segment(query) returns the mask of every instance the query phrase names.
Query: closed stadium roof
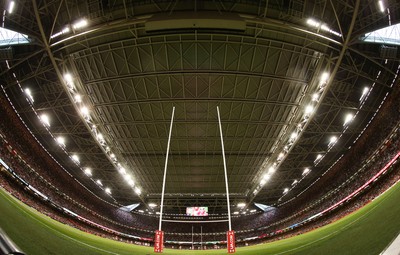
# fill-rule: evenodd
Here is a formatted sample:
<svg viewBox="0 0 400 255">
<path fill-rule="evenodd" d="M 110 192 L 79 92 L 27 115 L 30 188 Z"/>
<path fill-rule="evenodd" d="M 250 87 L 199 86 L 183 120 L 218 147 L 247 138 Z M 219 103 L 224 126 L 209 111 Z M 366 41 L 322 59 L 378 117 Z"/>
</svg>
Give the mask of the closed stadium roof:
<svg viewBox="0 0 400 255">
<path fill-rule="evenodd" d="M 126 1 L 122 0 L 56 1 L 16 0 L 12 14 L 6 10 L 10 1 L 2 1 L 4 28 L 29 36 L 29 44 L 0 46 L 1 84 L 16 110 L 32 132 L 55 159 L 87 187 L 105 199 L 124 205 L 140 202 L 159 202 L 172 112 L 175 106 L 166 185 L 166 207 L 184 213 L 184 206 L 195 205 L 211 206 L 215 212 L 223 210 L 226 202 L 222 154 L 216 107 L 220 108 L 229 184 L 232 202 L 254 202 L 270 205 L 276 205 L 296 197 L 321 177 L 354 143 L 370 122 L 396 79 L 399 65 L 397 46 L 362 41 L 365 34 L 399 22 L 400 2 L 393 0 L 384 1 L 383 12 L 377 1 L 310 1 L 306 0 L 268 1 Z M 37 117 L 46 115 L 47 123 Z"/>
</svg>

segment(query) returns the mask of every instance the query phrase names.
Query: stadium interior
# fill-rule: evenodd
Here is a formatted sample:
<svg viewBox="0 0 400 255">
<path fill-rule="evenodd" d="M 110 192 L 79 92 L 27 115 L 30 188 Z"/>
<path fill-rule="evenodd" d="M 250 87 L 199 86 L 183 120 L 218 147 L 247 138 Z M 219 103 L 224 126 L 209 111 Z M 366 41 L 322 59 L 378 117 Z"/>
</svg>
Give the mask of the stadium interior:
<svg viewBox="0 0 400 255">
<path fill-rule="evenodd" d="M 0 218 L 0 254 L 153 254 L 156 229 L 164 232 L 164 254 L 227 254 L 227 230 L 234 230 L 237 254 L 381 254 L 400 233 L 399 181 L 400 177 L 400 83 L 398 78 L 400 70 L 400 2 L 395 0 L 267 0 L 137 1 L 115 0 L 0 0 L 2 18 L 0 30 L 0 211 L 9 216 Z M 39 237 L 53 241 L 41 243 Z M 325 238 L 326 246 L 318 245 Z"/>
</svg>

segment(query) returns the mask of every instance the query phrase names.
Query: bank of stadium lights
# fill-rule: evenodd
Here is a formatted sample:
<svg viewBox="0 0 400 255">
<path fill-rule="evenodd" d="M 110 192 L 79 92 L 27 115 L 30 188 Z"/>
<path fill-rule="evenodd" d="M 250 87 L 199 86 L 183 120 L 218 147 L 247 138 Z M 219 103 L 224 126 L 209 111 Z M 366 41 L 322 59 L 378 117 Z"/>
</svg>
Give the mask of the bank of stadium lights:
<svg viewBox="0 0 400 255">
<path fill-rule="evenodd" d="M 244 203 L 239 203 L 238 202 L 237 207 L 242 208 L 243 208 L 247 205 Z"/>
<path fill-rule="evenodd" d="M 385 8 L 384 4 L 382 0 L 379 0 L 378 3 L 379 10 L 383 13 L 385 12 Z"/>
<path fill-rule="evenodd" d="M 27 87 L 24 91 L 29 101 L 33 104 L 34 100 L 30 89 L 28 88 Z"/>
<path fill-rule="evenodd" d="M 107 194 L 111 194 L 111 189 L 107 187 L 106 186 L 105 191 Z"/>
<path fill-rule="evenodd" d="M 353 114 L 349 113 L 347 114 L 346 115 L 344 121 L 343 126 L 346 126 L 353 120 L 354 116 Z"/>
<path fill-rule="evenodd" d="M 71 156 L 72 160 L 77 164 L 81 163 L 80 162 L 78 155 L 75 154 Z"/>
<path fill-rule="evenodd" d="M 91 168 L 85 168 L 84 171 L 85 174 L 90 177 L 92 176 L 92 172 Z"/>
<path fill-rule="evenodd" d="M 326 24 L 322 23 L 322 22 L 312 18 L 308 18 L 306 22 L 309 26 L 314 28 L 317 29 L 322 30 L 322 31 L 330 33 L 336 36 L 340 37 L 343 36 L 339 33 L 333 30 Z"/>
<path fill-rule="evenodd" d="M 40 117 L 41 122 L 47 127 L 50 127 L 50 123 L 48 115 L 44 114 L 43 113 Z"/>
<path fill-rule="evenodd" d="M 51 39 L 53 39 L 65 34 L 68 34 L 70 32 L 70 28 L 71 27 L 67 26 L 60 31 L 50 36 Z"/>
<path fill-rule="evenodd" d="M 81 19 L 72 24 L 72 28 L 75 30 L 78 30 L 83 28 L 87 26 L 88 25 L 88 21 L 85 19 Z"/>
<path fill-rule="evenodd" d="M 10 1 L 8 7 L 8 13 L 11 13 L 9 14 L 13 13 L 15 6 L 15 1 Z"/>
<path fill-rule="evenodd" d="M 60 136 L 56 138 L 56 141 L 59 145 L 60 146 L 63 148 L 65 148 L 66 144 L 65 146 L 65 138 L 61 136 Z"/>
<path fill-rule="evenodd" d="M 303 171 L 302 175 L 304 176 L 309 174 L 311 171 L 309 168 L 305 168 Z"/>
</svg>

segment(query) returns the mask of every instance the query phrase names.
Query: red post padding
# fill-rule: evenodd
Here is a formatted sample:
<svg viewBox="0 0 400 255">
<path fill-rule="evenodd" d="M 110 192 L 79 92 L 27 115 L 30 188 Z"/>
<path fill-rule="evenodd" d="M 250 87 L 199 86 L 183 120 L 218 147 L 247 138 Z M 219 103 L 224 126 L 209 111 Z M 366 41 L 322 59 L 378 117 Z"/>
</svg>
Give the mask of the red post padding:
<svg viewBox="0 0 400 255">
<path fill-rule="evenodd" d="M 227 231 L 227 247 L 228 253 L 234 253 L 236 252 L 235 241 L 235 234 L 233 230 L 231 231 Z"/>
<path fill-rule="evenodd" d="M 162 253 L 163 251 L 163 246 L 164 232 L 160 230 L 157 230 L 155 234 L 155 235 L 154 252 L 158 253 Z"/>
</svg>

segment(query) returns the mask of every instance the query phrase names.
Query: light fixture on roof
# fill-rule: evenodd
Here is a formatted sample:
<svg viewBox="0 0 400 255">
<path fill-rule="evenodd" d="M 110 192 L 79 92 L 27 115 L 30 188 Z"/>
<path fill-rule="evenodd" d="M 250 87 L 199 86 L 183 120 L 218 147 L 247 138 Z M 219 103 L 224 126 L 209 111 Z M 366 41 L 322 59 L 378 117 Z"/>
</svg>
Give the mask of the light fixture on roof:
<svg viewBox="0 0 400 255">
<path fill-rule="evenodd" d="M 8 12 L 11 14 L 13 12 L 15 5 L 15 1 L 10 1 L 8 8 Z"/>
<path fill-rule="evenodd" d="M 128 180 L 128 184 L 132 187 L 134 186 L 134 182 L 133 179 L 129 179 L 131 180 Z"/>
<path fill-rule="evenodd" d="M 71 157 L 75 163 L 79 164 L 80 160 L 79 162 L 79 158 L 78 155 L 75 154 L 71 156 Z"/>
<path fill-rule="evenodd" d="M 329 78 L 329 73 L 327 72 L 323 72 L 320 78 L 320 83 L 323 84 L 327 83 L 327 82 Z"/>
<path fill-rule="evenodd" d="M 362 90 L 362 94 L 359 100 L 360 102 L 364 100 L 366 96 L 369 91 L 369 87 L 364 87 L 363 92 Z"/>
<path fill-rule="evenodd" d="M 233 214 L 238 215 L 239 213 L 240 212 L 237 211 L 233 212 Z"/>
<path fill-rule="evenodd" d="M 290 190 L 287 188 L 285 188 L 283 192 L 284 194 L 288 192 Z"/>
<path fill-rule="evenodd" d="M 81 95 L 77 94 L 74 96 L 75 103 L 81 103 L 82 102 L 82 98 Z"/>
<path fill-rule="evenodd" d="M 115 158 L 116 158 L 115 154 L 113 152 L 112 154 L 111 152 L 110 157 L 114 159 Z"/>
<path fill-rule="evenodd" d="M 257 211 L 256 209 L 249 210 L 251 211 L 249 212 L 253 213 Z"/>
<path fill-rule="evenodd" d="M 284 154 L 282 151 L 278 156 L 277 160 L 279 161 L 283 159 L 284 155 Z"/>
<path fill-rule="evenodd" d="M 149 207 L 153 208 L 157 206 L 157 204 L 153 203 L 149 203 Z"/>
<path fill-rule="evenodd" d="M 73 29 L 75 29 L 75 30 L 83 28 L 87 26 L 88 25 L 88 21 L 85 19 L 81 19 L 77 21 L 72 25 Z"/>
<path fill-rule="evenodd" d="M 74 84 L 72 75 L 70 73 L 66 73 L 65 75 L 64 73 L 64 78 L 65 82 L 69 88 L 70 89 L 72 89 L 70 90 L 74 89 Z"/>
<path fill-rule="evenodd" d="M 295 132 L 293 132 L 290 137 L 290 140 L 294 140 L 297 136 L 298 134 Z"/>
<path fill-rule="evenodd" d="M 312 105 L 307 105 L 305 109 L 305 113 L 307 117 L 308 116 L 312 113 L 314 109 Z"/>
<path fill-rule="evenodd" d="M 303 171 L 302 176 L 303 174 L 303 176 L 308 174 L 311 170 L 309 168 L 305 168 Z"/>
<path fill-rule="evenodd" d="M 271 175 L 274 173 L 275 173 L 276 170 L 275 167 L 271 166 L 270 168 L 269 166 L 268 174 Z M 265 176 L 264 177 L 265 179 Z"/>
<path fill-rule="evenodd" d="M 353 114 L 349 113 L 345 116 L 345 118 L 343 126 L 345 126 L 349 124 L 352 120 L 354 116 Z"/>
<path fill-rule="evenodd" d="M 253 194 L 256 194 L 258 191 L 256 188 L 253 192 Z"/>
<path fill-rule="evenodd" d="M 111 194 L 111 189 L 107 187 L 106 189 L 105 187 L 105 192 L 109 194 Z"/>
<path fill-rule="evenodd" d="M 298 181 L 299 180 L 295 179 L 292 184 L 292 186 L 298 183 Z"/>
<path fill-rule="evenodd" d="M 87 167 L 88 168 L 85 168 L 84 172 L 87 176 L 91 177 L 92 175 L 92 170 L 91 169 Z"/>
<path fill-rule="evenodd" d="M 312 96 L 312 101 L 318 101 L 319 97 L 319 94 L 318 93 L 314 93 Z"/>
<path fill-rule="evenodd" d="M 81 112 L 84 117 L 88 117 L 89 115 L 89 109 L 85 106 L 83 106 L 83 108 L 82 106 L 80 110 Z"/>
<path fill-rule="evenodd" d="M 142 194 L 141 193 L 141 189 L 137 187 L 136 189 L 135 187 L 135 193 L 138 195 Z"/>
<path fill-rule="evenodd" d="M 243 208 L 247 205 L 244 203 L 239 203 L 238 202 L 237 207 L 242 208 Z"/>
<path fill-rule="evenodd" d="M 322 154 L 318 154 L 316 158 L 316 161 L 322 158 L 324 156 Z"/>
<path fill-rule="evenodd" d="M 307 19 L 307 24 L 312 27 L 315 27 L 316 28 L 320 26 L 320 22 L 317 21 L 311 18 Z"/>
<path fill-rule="evenodd" d="M 24 91 L 28 98 L 31 102 L 32 104 L 34 101 L 34 100 L 31 92 L 29 88 L 26 88 Z"/>
<path fill-rule="evenodd" d="M 328 146 L 332 146 L 336 143 L 338 138 L 336 136 L 332 136 L 329 141 L 329 142 Z"/>
<path fill-rule="evenodd" d="M 120 174 L 125 175 L 126 173 L 126 172 L 125 168 L 121 166 L 121 168 L 120 166 L 118 170 Z"/>
<path fill-rule="evenodd" d="M 65 147 L 65 138 L 61 136 L 60 136 L 56 138 L 57 143 L 61 146 L 64 147 Z"/>
<path fill-rule="evenodd" d="M 41 122 L 45 125 L 45 126 L 50 127 L 50 124 L 48 115 L 44 114 L 43 113 L 40 117 Z"/>
<path fill-rule="evenodd" d="M 263 178 L 260 182 L 260 185 L 263 186 L 265 185 L 267 180 Z"/>
<path fill-rule="evenodd" d="M 378 3 L 379 9 L 383 14 L 385 12 L 385 8 L 382 0 L 379 0 Z"/>
<path fill-rule="evenodd" d="M 101 186 L 103 186 L 102 182 L 99 178 L 97 181 L 96 179 L 96 183 Z"/>
</svg>

